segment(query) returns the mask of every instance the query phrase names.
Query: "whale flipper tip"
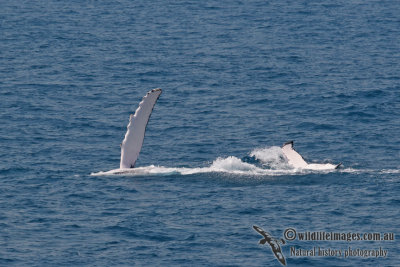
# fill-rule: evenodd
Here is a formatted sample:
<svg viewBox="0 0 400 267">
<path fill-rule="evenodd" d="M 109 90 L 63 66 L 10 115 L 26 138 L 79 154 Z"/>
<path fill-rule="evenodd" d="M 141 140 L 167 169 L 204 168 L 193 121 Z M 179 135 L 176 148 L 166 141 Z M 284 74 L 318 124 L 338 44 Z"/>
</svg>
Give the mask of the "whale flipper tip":
<svg viewBox="0 0 400 267">
<path fill-rule="evenodd" d="M 290 141 L 289 141 L 283 144 L 283 146 L 289 145 L 289 143 L 292 147 L 294 143 L 294 141 L 292 140 Z"/>
</svg>

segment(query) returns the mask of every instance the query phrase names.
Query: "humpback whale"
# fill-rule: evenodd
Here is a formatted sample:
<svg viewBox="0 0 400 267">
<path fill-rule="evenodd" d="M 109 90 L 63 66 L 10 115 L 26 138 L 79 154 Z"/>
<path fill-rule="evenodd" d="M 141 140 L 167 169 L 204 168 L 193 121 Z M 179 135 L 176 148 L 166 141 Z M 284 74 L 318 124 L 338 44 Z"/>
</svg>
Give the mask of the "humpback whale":
<svg viewBox="0 0 400 267">
<path fill-rule="evenodd" d="M 120 169 L 130 168 L 134 168 L 135 164 L 140 152 L 142 147 L 146 129 L 148 122 L 155 104 L 159 97 L 162 92 L 161 88 L 157 88 L 149 91 L 143 98 L 135 112 L 135 113 L 130 115 L 129 123 L 127 126 L 127 131 L 121 145 L 121 150 Z"/>
<path fill-rule="evenodd" d="M 310 164 L 306 162 L 303 158 L 293 147 L 293 141 L 289 141 L 284 144 L 282 148 L 283 153 L 287 159 L 289 164 L 295 168 L 303 169 L 318 170 L 329 170 L 336 169 L 342 164 L 340 163 L 335 165 L 330 163 L 324 164 Z"/>
</svg>

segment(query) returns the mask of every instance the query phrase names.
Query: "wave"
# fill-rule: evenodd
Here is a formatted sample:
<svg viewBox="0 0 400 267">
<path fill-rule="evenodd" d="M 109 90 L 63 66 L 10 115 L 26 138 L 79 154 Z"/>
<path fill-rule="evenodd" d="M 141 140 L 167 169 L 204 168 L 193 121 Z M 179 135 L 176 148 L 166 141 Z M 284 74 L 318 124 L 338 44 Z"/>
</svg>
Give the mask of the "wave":
<svg viewBox="0 0 400 267">
<path fill-rule="evenodd" d="M 399 174 L 400 172 L 400 170 L 398 169 L 384 169 L 380 171 L 381 173 L 386 174 Z"/>
<path fill-rule="evenodd" d="M 363 172 L 363 171 L 350 168 L 342 168 L 338 170 L 320 170 L 298 169 L 292 168 L 287 162 L 282 152 L 280 147 L 274 146 L 267 148 L 257 148 L 250 152 L 249 155 L 241 159 L 234 156 L 229 156 L 225 158 L 220 157 L 214 160 L 210 166 L 206 167 L 197 167 L 193 168 L 183 167 L 168 167 L 151 165 L 142 167 L 123 169 L 116 169 L 104 172 L 102 171 L 90 174 L 94 176 L 125 175 L 130 176 L 139 176 L 156 175 L 160 176 L 171 175 L 189 175 L 203 173 L 222 173 L 244 175 L 269 176 L 292 175 L 300 175 L 314 173 L 346 172 L 348 173 Z"/>
</svg>

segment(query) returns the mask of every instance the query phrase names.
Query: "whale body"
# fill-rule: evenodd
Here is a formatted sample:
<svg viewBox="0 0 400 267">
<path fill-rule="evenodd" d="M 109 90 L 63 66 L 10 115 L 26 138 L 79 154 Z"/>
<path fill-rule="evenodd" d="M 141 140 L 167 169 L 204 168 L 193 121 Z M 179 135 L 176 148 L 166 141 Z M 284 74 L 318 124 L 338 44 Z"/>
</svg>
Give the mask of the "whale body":
<svg viewBox="0 0 400 267">
<path fill-rule="evenodd" d="M 159 97 L 162 92 L 161 88 L 157 88 L 149 91 L 143 98 L 135 112 L 135 114 L 130 115 L 129 123 L 127 126 L 127 131 L 121 145 L 121 152 L 120 169 L 134 168 L 136 162 L 142 147 L 146 129 L 148 122 L 155 104 Z"/>
<path fill-rule="evenodd" d="M 283 153 L 287 159 L 289 164 L 290 165 L 295 168 L 301 169 L 318 170 L 330 170 L 337 169 L 341 164 L 341 163 L 334 165 L 336 164 L 325 163 L 327 164 L 318 164 L 314 163 L 310 164 L 306 162 L 302 156 L 293 148 L 293 141 L 289 141 L 284 144 L 282 148 Z"/>
</svg>

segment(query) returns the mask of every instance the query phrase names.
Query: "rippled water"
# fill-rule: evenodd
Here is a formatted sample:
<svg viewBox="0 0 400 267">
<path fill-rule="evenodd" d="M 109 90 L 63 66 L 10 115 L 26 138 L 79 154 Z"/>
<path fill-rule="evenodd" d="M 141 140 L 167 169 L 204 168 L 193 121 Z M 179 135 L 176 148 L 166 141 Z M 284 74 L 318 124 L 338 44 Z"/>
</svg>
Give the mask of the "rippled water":
<svg viewBox="0 0 400 267">
<path fill-rule="evenodd" d="M 395 1 L 127 1 L 22 1 L 0 2 L 0 265 L 25 266 L 280 266 L 268 246 L 258 245 L 260 237 L 251 227 L 256 224 L 277 238 L 282 238 L 285 229 L 291 227 L 301 231 L 386 232 L 398 233 L 400 217 L 399 207 L 400 139 L 400 33 L 399 2 Z M 396 241 L 314 242 L 289 241 L 281 247 L 288 266 L 397 266 L 400 252 Z M 120 146 L 130 116 L 147 90 L 162 87 L 163 92 L 153 112 L 135 173 L 120 175 L 104 173 L 119 166 Z M 289 253 L 292 246 L 306 249 L 315 246 L 341 248 L 388 249 L 387 258 L 294 257 Z M 343 163 L 342 169 L 331 172 L 292 170 L 280 155 L 279 145 L 294 139 L 296 149 L 308 162 Z"/>
</svg>

